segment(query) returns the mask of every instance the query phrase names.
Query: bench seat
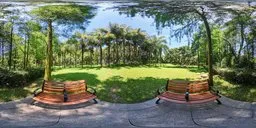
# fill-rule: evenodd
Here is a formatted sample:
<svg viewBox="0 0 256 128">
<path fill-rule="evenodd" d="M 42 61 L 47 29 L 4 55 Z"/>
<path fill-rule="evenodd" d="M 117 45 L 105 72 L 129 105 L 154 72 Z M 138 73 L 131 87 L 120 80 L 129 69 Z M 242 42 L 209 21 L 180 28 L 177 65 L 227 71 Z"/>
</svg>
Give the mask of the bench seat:
<svg viewBox="0 0 256 128">
<path fill-rule="evenodd" d="M 92 100 L 94 100 L 95 103 L 97 103 L 96 98 L 95 92 L 96 93 L 95 89 L 93 93 L 88 91 L 86 82 L 84 80 L 80 80 L 78 81 L 59 82 L 45 81 L 44 82 L 42 88 L 42 90 L 38 93 L 34 92 L 34 95 L 33 100 L 39 102 L 51 105 L 58 105 L 62 106 L 67 105 L 73 105 L 83 103 Z M 66 101 L 65 98 L 65 94 L 66 96 Z"/>
<path fill-rule="evenodd" d="M 185 98 L 184 99 L 185 95 L 180 93 L 171 92 L 167 91 L 169 92 L 165 92 L 159 95 L 158 94 L 158 98 L 172 102 L 181 103 L 193 103 L 191 104 L 198 103 L 203 103 L 211 101 L 213 101 L 219 98 L 220 97 L 213 94 L 209 91 L 197 94 L 190 94 L 189 97 L 189 101 L 187 102 Z"/>
<path fill-rule="evenodd" d="M 207 80 L 199 81 L 194 81 L 176 80 L 168 80 L 164 92 L 160 92 L 160 90 L 158 90 L 158 95 L 157 97 L 159 98 L 156 102 L 157 105 L 161 99 L 172 102 L 179 103 L 192 104 L 203 103 L 213 101 L 215 100 L 219 103 L 217 104 L 221 104 L 222 103 L 218 100 L 221 96 L 218 95 L 218 92 L 216 93 L 213 92 L 210 88 Z"/>
<path fill-rule="evenodd" d="M 63 102 L 63 95 L 58 95 L 54 94 L 42 93 L 42 92 L 40 93 L 35 97 L 33 99 L 39 102 L 46 103 L 44 104 L 57 105 L 71 105 L 78 104 L 80 103 L 89 101 L 95 99 L 96 97 L 95 95 L 88 93 L 84 93 L 74 94 L 68 95 L 68 100 L 67 102 Z"/>
</svg>

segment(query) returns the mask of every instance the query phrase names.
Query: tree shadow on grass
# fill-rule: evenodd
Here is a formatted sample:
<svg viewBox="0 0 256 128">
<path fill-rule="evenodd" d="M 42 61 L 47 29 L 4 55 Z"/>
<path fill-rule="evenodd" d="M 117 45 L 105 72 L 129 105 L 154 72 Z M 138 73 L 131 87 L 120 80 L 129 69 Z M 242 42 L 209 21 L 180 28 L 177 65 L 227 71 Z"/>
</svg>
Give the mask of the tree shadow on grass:
<svg viewBox="0 0 256 128">
<path fill-rule="evenodd" d="M 155 98 L 157 94 L 156 91 L 161 87 L 165 87 L 167 79 L 169 78 L 156 78 L 150 77 L 130 78 L 126 79 L 120 76 L 114 76 L 104 81 L 101 81 L 97 79 L 97 75 L 93 74 L 85 73 L 68 73 L 64 74 L 53 75 L 54 80 L 65 81 L 83 80 L 82 79 L 86 80 L 89 86 L 93 86 L 96 89 L 97 93 L 97 97 L 101 100 L 116 103 L 136 103 L 145 101 L 151 99 Z M 181 80 L 185 80 L 183 79 L 178 79 Z"/>
<path fill-rule="evenodd" d="M 175 65 L 165 65 L 162 67 L 167 68 L 178 68 L 187 69 L 192 72 L 198 73 L 207 72 L 207 71 L 208 70 L 203 67 L 199 67 L 199 68 L 196 66 L 189 66 Z"/>
<path fill-rule="evenodd" d="M 256 87 L 251 85 L 250 86 L 246 85 L 240 85 L 230 82 L 224 82 L 224 80 L 215 77 L 214 82 L 214 86 L 212 87 L 216 90 L 219 90 L 221 94 L 222 94 L 232 99 L 238 100 L 241 101 L 255 102 L 256 100 Z"/>
<path fill-rule="evenodd" d="M 98 89 L 99 98 L 106 101 L 118 103 L 133 103 L 142 102 L 151 99 L 155 98 L 157 94 L 156 91 L 161 87 L 165 87 L 167 79 L 169 78 L 159 78 L 147 77 L 143 77 L 135 79 L 125 79 L 119 76 L 113 76 L 102 83 L 102 87 Z"/>
<path fill-rule="evenodd" d="M 100 80 L 97 79 L 97 75 L 88 73 L 64 73 L 66 74 L 61 74 L 53 75 L 53 79 L 56 81 L 71 81 L 82 80 L 86 80 L 87 84 L 90 86 L 94 86 L 94 87 L 101 83 Z"/>
<path fill-rule="evenodd" d="M 6 102 L 14 100 L 23 98 L 27 97 L 30 93 L 30 92 L 22 87 L 19 87 L 15 88 L 0 88 L 0 102 Z"/>
</svg>

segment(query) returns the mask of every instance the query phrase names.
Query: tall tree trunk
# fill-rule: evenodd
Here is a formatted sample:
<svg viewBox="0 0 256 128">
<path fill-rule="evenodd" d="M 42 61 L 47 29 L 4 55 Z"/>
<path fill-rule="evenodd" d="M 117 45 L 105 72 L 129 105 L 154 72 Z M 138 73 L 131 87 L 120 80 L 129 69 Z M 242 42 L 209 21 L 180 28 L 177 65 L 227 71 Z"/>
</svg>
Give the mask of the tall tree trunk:
<svg viewBox="0 0 256 128">
<path fill-rule="evenodd" d="M 116 64 L 119 64 L 119 49 L 118 46 L 119 48 L 118 44 L 119 45 L 116 39 Z"/>
<path fill-rule="evenodd" d="M 64 69 L 66 66 L 66 51 L 63 53 L 64 55 L 63 61 L 64 65 Z"/>
<path fill-rule="evenodd" d="M 93 49 L 94 48 L 90 49 L 90 62 L 91 60 L 90 64 L 92 68 L 93 62 Z"/>
<path fill-rule="evenodd" d="M 2 66 L 4 66 L 4 58 L 5 60 L 4 50 L 5 46 L 4 48 L 4 42 L 5 41 L 1 40 L 1 48 L 2 62 Z"/>
<path fill-rule="evenodd" d="M 107 59 L 108 63 L 108 67 L 110 67 L 110 57 L 111 57 L 110 53 L 111 47 L 109 43 L 108 48 L 108 58 Z"/>
<path fill-rule="evenodd" d="M 103 66 L 102 61 L 103 58 L 102 55 L 103 57 L 102 52 L 102 46 L 100 44 L 100 62 L 101 68 Z"/>
<path fill-rule="evenodd" d="M 133 60 L 137 61 L 137 47 L 135 43 L 134 45 L 133 58 Z"/>
<path fill-rule="evenodd" d="M 70 50 L 69 64 L 69 67 L 72 67 L 72 54 Z"/>
<path fill-rule="evenodd" d="M 131 43 L 129 43 L 129 63 L 131 63 L 131 51 L 132 53 L 131 48 Z"/>
<path fill-rule="evenodd" d="M 14 58 L 13 69 L 16 70 L 17 57 L 17 48 L 15 48 L 14 53 Z"/>
<path fill-rule="evenodd" d="M 238 53 L 238 57 L 237 61 L 240 62 L 241 57 L 240 59 L 241 56 L 241 52 L 243 48 L 244 44 L 244 26 L 241 22 L 240 27 L 241 27 L 240 30 L 241 42 Z"/>
<path fill-rule="evenodd" d="M 253 39 L 252 46 L 252 69 L 256 68 L 255 67 L 255 60 L 254 62 L 255 56 L 255 44 Z"/>
<path fill-rule="evenodd" d="M 126 56 L 125 53 L 126 55 L 125 47 L 126 41 L 125 43 L 125 38 L 123 38 L 123 64 L 127 63 L 126 62 Z"/>
<path fill-rule="evenodd" d="M 202 13 L 201 13 L 197 10 L 196 9 L 197 14 L 199 14 L 203 21 L 206 29 L 208 42 L 208 66 L 209 78 L 208 83 L 209 81 L 209 86 L 212 87 L 213 85 L 213 60 L 212 49 L 212 45 L 211 32 L 209 24 L 205 15 L 205 11 L 204 13 L 203 8 L 200 9 L 202 9 Z"/>
<path fill-rule="evenodd" d="M 84 61 L 84 46 L 85 48 L 84 44 L 82 44 L 82 48 L 81 52 L 82 56 L 81 57 L 81 65 L 83 69 Z"/>
<path fill-rule="evenodd" d="M 96 48 L 96 54 L 95 54 L 97 65 L 99 65 L 99 58 L 98 54 L 99 52 L 99 48 Z"/>
<path fill-rule="evenodd" d="M 197 60 L 198 70 L 200 67 L 200 50 L 198 49 L 197 53 L 198 51 L 198 56 Z"/>
<path fill-rule="evenodd" d="M 74 56 L 74 60 L 75 58 L 74 63 L 76 64 L 74 64 L 76 68 L 77 66 L 77 56 L 75 52 Z"/>
<path fill-rule="evenodd" d="M 26 69 L 26 52 L 27 48 L 25 47 L 27 47 L 27 43 L 25 42 L 27 42 L 27 38 L 25 36 L 24 45 L 24 50 L 23 63 L 23 68 Z"/>
<path fill-rule="evenodd" d="M 30 46 L 29 48 L 30 42 L 29 43 L 30 38 L 28 34 L 27 45 L 27 47 L 26 56 L 27 54 L 26 59 L 26 68 L 29 67 L 29 50 Z"/>
<path fill-rule="evenodd" d="M 46 56 L 45 65 L 45 69 L 44 80 L 51 80 L 51 70 L 52 72 L 51 67 L 53 62 L 52 61 L 53 56 L 52 47 L 52 21 L 50 20 L 48 20 L 48 27 L 47 40 L 48 38 L 47 43 L 47 49 Z"/>
<path fill-rule="evenodd" d="M 160 65 L 162 62 L 162 48 L 159 49 L 160 53 L 159 51 L 159 55 L 160 59 L 159 57 L 160 61 Z"/>
<path fill-rule="evenodd" d="M 13 41 L 13 25 L 11 28 L 10 40 L 9 51 L 9 58 L 8 62 L 9 70 L 11 70 L 12 62 L 12 55 Z"/>
</svg>

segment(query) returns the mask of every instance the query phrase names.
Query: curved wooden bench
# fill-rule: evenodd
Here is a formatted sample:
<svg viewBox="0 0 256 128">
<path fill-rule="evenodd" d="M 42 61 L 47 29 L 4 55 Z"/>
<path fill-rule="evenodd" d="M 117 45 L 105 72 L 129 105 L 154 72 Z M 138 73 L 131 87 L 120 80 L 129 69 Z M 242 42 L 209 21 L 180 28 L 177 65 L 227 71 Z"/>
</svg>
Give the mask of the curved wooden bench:
<svg viewBox="0 0 256 128">
<path fill-rule="evenodd" d="M 38 89 L 34 91 L 34 95 L 33 100 L 36 101 L 47 104 L 54 105 L 71 105 L 78 104 L 92 100 L 94 100 L 95 103 L 97 103 L 96 98 L 96 92 L 93 88 L 93 92 L 89 92 L 87 89 L 87 86 L 85 80 L 81 80 L 79 81 L 74 81 L 62 82 L 44 81 L 43 84 L 41 91 Z"/>
<path fill-rule="evenodd" d="M 158 96 L 156 97 L 160 98 L 156 101 L 156 104 L 159 104 L 159 102 L 161 99 L 166 100 L 171 102 L 180 103 L 190 104 L 203 103 L 212 101 L 216 100 L 218 104 L 220 104 L 222 103 L 218 100 L 221 96 L 217 93 L 219 93 L 217 90 L 216 94 L 214 91 L 210 90 L 210 88 L 208 84 L 208 80 L 198 81 L 193 81 L 193 82 L 181 80 L 168 80 L 165 89 L 165 91 L 161 93 L 159 89 L 158 92 Z"/>
</svg>

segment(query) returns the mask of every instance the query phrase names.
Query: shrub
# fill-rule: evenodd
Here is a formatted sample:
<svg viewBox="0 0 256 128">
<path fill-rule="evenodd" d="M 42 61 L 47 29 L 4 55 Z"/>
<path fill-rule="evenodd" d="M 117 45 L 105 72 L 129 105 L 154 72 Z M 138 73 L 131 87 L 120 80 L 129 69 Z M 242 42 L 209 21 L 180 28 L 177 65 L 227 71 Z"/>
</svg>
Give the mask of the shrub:
<svg viewBox="0 0 256 128">
<path fill-rule="evenodd" d="M 256 73 L 254 71 L 243 69 L 217 69 L 218 75 L 220 75 L 220 76 L 225 78 L 226 80 L 231 81 L 238 84 L 249 85 L 256 85 Z"/>
<path fill-rule="evenodd" d="M 10 71 L 5 69 L 1 69 L 0 67 L 0 86 L 11 87 L 18 87 L 23 86 L 32 81 L 43 76 L 44 70 L 42 69 L 31 69 L 24 71 Z"/>
</svg>

